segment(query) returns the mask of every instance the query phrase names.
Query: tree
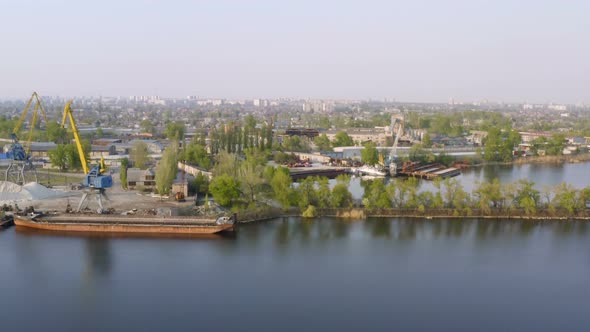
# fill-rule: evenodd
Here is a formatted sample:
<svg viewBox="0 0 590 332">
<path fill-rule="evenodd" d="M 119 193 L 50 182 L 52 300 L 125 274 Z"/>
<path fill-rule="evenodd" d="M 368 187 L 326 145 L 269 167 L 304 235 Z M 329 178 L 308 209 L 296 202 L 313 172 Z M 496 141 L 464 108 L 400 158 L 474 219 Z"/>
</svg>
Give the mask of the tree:
<svg viewBox="0 0 590 332">
<path fill-rule="evenodd" d="M 306 208 L 310 205 L 317 205 L 317 193 L 315 189 L 315 181 L 313 177 L 308 177 L 300 183 L 297 191 L 298 195 L 298 205 L 302 210 Z"/>
<path fill-rule="evenodd" d="M 391 208 L 392 204 L 390 197 L 387 192 L 384 183 L 383 179 L 376 179 L 371 182 L 368 189 L 365 192 L 363 200 L 363 204 L 366 208 L 371 209 L 377 208 L 381 209 L 386 208 Z"/>
<path fill-rule="evenodd" d="M 379 153 L 374 142 L 365 142 L 364 147 L 361 151 L 361 160 L 366 164 L 370 165 L 374 165 L 378 163 L 379 159 Z"/>
<path fill-rule="evenodd" d="M 425 133 L 423 137 L 422 142 L 423 146 L 427 148 L 431 147 L 432 143 L 430 134 L 429 133 Z"/>
<path fill-rule="evenodd" d="M 410 147 L 408 158 L 412 161 L 426 162 L 430 162 L 434 161 L 435 157 L 432 153 L 433 152 L 428 152 L 424 149 L 422 144 L 415 144 Z"/>
<path fill-rule="evenodd" d="M 48 151 L 48 155 L 51 162 L 54 167 L 58 167 L 61 172 L 67 168 L 66 145 L 64 144 L 58 144 L 55 149 Z"/>
<path fill-rule="evenodd" d="M 332 144 L 335 147 L 349 146 L 353 146 L 354 142 L 352 138 L 346 132 L 342 131 L 341 131 L 335 135 L 335 138 Z"/>
<path fill-rule="evenodd" d="M 155 134 L 155 127 L 153 123 L 148 119 L 144 119 L 146 120 L 142 120 L 140 124 L 140 127 L 143 132 L 149 133 L 153 135 Z"/>
<path fill-rule="evenodd" d="M 352 194 L 350 192 L 346 183 L 338 182 L 332 189 L 330 197 L 330 206 L 334 208 L 347 208 L 352 206 L 353 200 Z"/>
<path fill-rule="evenodd" d="M 68 139 L 67 130 L 66 128 L 62 128 L 61 125 L 55 122 L 49 122 L 46 124 L 46 128 L 47 140 L 50 141 L 54 142 L 57 144 L 64 144 L 69 143 L 70 140 Z"/>
<path fill-rule="evenodd" d="M 313 218 L 317 216 L 317 211 L 315 207 L 316 206 L 310 205 L 302 212 L 302 217 L 307 218 Z"/>
<path fill-rule="evenodd" d="M 268 163 L 268 158 L 267 151 L 263 151 L 256 149 L 248 148 L 250 149 L 245 149 L 245 158 L 246 156 L 245 162 L 249 164 L 254 167 L 264 166 Z"/>
<path fill-rule="evenodd" d="M 240 166 L 239 173 L 239 178 L 238 182 L 240 185 L 242 196 L 246 201 L 249 204 L 253 203 L 256 199 L 256 195 L 259 191 L 259 187 L 263 184 L 264 180 L 260 171 L 261 167 L 253 163 L 246 162 L 242 162 Z"/>
<path fill-rule="evenodd" d="M 489 214 L 491 211 L 491 200 L 488 194 L 487 187 L 487 182 L 483 182 L 478 184 L 478 185 L 474 191 L 474 195 L 477 199 L 476 203 L 477 203 L 479 209 L 484 213 Z"/>
<path fill-rule="evenodd" d="M 226 174 L 222 174 L 214 177 L 209 187 L 210 192 L 212 193 L 216 201 L 221 205 L 226 207 L 231 205 L 233 201 L 240 197 L 239 185 L 238 181 L 234 178 Z"/>
<path fill-rule="evenodd" d="M 222 150 L 215 156 L 216 164 L 213 169 L 214 176 L 223 175 L 228 175 L 232 177 L 237 177 L 238 174 L 239 164 L 235 154 L 231 154 L 224 150 Z"/>
<path fill-rule="evenodd" d="M 321 208 L 328 208 L 330 205 L 330 197 L 331 191 L 329 187 L 329 181 L 327 177 L 320 177 L 317 181 L 319 186 L 317 191 L 318 201 L 318 207 Z"/>
<path fill-rule="evenodd" d="M 274 195 L 274 197 L 281 205 L 286 210 L 290 205 L 290 199 L 291 187 L 292 181 L 288 169 L 283 167 L 278 167 L 274 173 L 270 182 Z"/>
<path fill-rule="evenodd" d="M 170 193 L 171 187 L 175 178 L 176 178 L 178 164 L 177 157 L 177 151 L 176 144 L 174 144 L 165 149 L 161 159 L 156 169 L 155 179 L 156 185 L 157 190 L 160 195 L 166 195 Z"/>
<path fill-rule="evenodd" d="M 127 174 L 127 170 L 129 162 L 130 161 L 126 158 L 122 158 L 124 159 L 121 159 L 121 163 L 120 178 L 122 189 L 126 190 L 128 189 Z"/>
<path fill-rule="evenodd" d="M 130 153 L 130 159 L 135 167 L 142 169 L 144 169 L 147 165 L 149 154 L 148 146 L 145 142 L 141 141 L 135 141 L 132 146 Z"/>
<path fill-rule="evenodd" d="M 514 149 L 521 143 L 521 137 L 519 133 L 515 130 L 510 130 L 504 142 L 502 152 L 502 157 L 503 161 L 507 162 L 512 160 L 512 157 Z"/>
<path fill-rule="evenodd" d="M 273 159 L 275 163 L 280 164 L 288 164 L 295 163 L 299 162 L 299 157 L 293 153 L 285 153 L 280 151 L 276 151 L 278 152 L 275 152 L 274 157 Z"/>
<path fill-rule="evenodd" d="M 485 142 L 484 152 L 484 156 L 483 156 L 486 161 L 496 161 L 500 160 L 501 133 L 500 129 L 496 128 L 490 128 L 486 137 Z"/>
<path fill-rule="evenodd" d="M 559 133 L 552 136 L 548 141 L 546 152 L 549 155 L 561 155 L 565 146 L 566 142 L 565 136 L 563 133 Z"/>
<path fill-rule="evenodd" d="M 326 134 L 322 134 L 314 139 L 314 142 L 317 147 L 319 151 L 332 151 L 331 144 L 330 140 L 329 139 Z"/>
<path fill-rule="evenodd" d="M 82 167 L 80 158 L 78 150 L 76 144 L 58 144 L 54 150 L 50 150 L 48 153 L 50 160 L 54 166 L 58 167 L 62 171 L 68 169 L 81 169 Z M 90 149 L 90 144 L 86 141 L 81 142 L 82 146 L 85 155 L 87 161 L 88 159 L 88 152 Z"/>
<path fill-rule="evenodd" d="M 67 144 L 65 149 L 67 164 L 67 169 L 82 169 L 83 167 L 81 163 L 80 157 L 77 146 L 74 144 Z M 90 146 L 87 141 L 83 141 L 82 143 L 83 150 L 85 155 L 85 159 L 88 160 L 88 153 Z"/>
<path fill-rule="evenodd" d="M 99 127 L 96 132 L 95 137 L 100 138 L 104 137 L 104 133 L 103 129 Z"/>
<path fill-rule="evenodd" d="M 448 207 L 453 208 L 460 209 L 466 206 L 468 202 L 469 194 L 464 190 L 462 184 L 456 179 L 448 178 L 442 181 L 443 187 L 443 196 L 445 199 L 445 203 Z"/>
<path fill-rule="evenodd" d="M 183 142 L 184 140 L 185 131 L 185 127 L 184 123 L 183 123 L 179 121 L 175 122 L 171 122 L 167 124 L 166 129 L 166 137 L 171 140 L 175 140 Z"/>
<path fill-rule="evenodd" d="M 199 194 L 207 194 L 209 191 L 209 178 L 204 175 L 202 174 L 204 173 L 199 172 L 196 176 L 194 181 L 194 185 L 196 193 Z"/>
<path fill-rule="evenodd" d="M 566 183 L 562 182 L 554 187 L 554 197 L 553 201 L 556 207 L 566 212 L 571 215 L 575 213 L 579 208 L 583 206 L 579 201 L 579 197 L 578 190 L 572 186 Z"/>
<path fill-rule="evenodd" d="M 522 179 L 516 182 L 515 200 L 517 204 L 520 208 L 524 209 L 526 214 L 532 214 L 536 212 L 536 208 L 539 202 L 540 198 L 540 192 L 534 188 L 534 182 Z"/>
<path fill-rule="evenodd" d="M 188 163 L 195 164 L 203 168 L 208 169 L 211 167 L 211 160 L 209 155 L 204 145 L 199 142 L 193 141 L 187 145 L 183 150 L 182 159 Z"/>
<path fill-rule="evenodd" d="M 246 116 L 244 120 L 245 126 L 245 128 L 249 129 L 251 132 L 254 128 L 255 129 L 257 121 L 256 120 L 253 115 L 250 114 Z"/>
<path fill-rule="evenodd" d="M 283 140 L 282 147 L 283 145 L 284 150 L 288 151 L 309 152 L 310 150 L 309 144 L 298 136 L 293 136 L 291 137 L 285 137 Z"/>
</svg>

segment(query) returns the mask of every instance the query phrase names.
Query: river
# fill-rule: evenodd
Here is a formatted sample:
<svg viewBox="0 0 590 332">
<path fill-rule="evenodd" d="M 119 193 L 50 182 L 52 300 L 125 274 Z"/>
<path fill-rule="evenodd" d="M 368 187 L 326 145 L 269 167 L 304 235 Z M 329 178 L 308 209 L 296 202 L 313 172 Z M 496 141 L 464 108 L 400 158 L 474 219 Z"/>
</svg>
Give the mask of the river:
<svg viewBox="0 0 590 332">
<path fill-rule="evenodd" d="M 583 163 L 547 164 L 500 165 L 490 165 L 475 167 L 463 170 L 461 175 L 455 177 L 463 186 L 466 191 L 470 192 L 477 187 L 477 182 L 491 181 L 496 178 L 503 183 L 509 183 L 524 179 L 535 182 L 535 187 L 541 191 L 547 186 L 553 186 L 563 182 L 568 183 L 579 189 L 590 186 L 590 163 L 587 162 Z M 361 182 L 366 180 L 356 177 L 351 179 L 349 189 L 356 200 L 361 199 L 364 192 Z M 420 183 L 420 190 L 425 190 L 435 192 L 436 190 L 432 182 L 423 180 Z M 331 184 L 335 184 L 336 180 L 331 180 Z"/>
<path fill-rule="evenodd" d="M 197 239 L 92 237 L 25 233 L 14 228 L 0 232 L 0 323 L 4 331 L 350 331 L 424 330 L 429 331 L 590 331 L 588 304 L 590 296 L 590 225 L 583 222 L 370 219 L 366 221 L 347 221 L 325 218 L 307 221 L 295 217 L 241 226 L 234 237 Z"/>
<path fill-rule="evenodd" d="M 590 267 L 590 225 L 585 222 L 533 222 L 527 221 L 370 219 L 366 221 L 347 221 L 325 218 L 306 221 L 295 217 L 241 226 L 234 238 L 148 238 L 94 237 L 59 234 L 24 233 L 13 228 L 0 232 L 0 326 L 6 331 L 285 331 L 376 331 L 409 330 L 448 331 L 452 330 L 503 331 L 589 331 Z M 567 182 L 579 188 L 590 185 L 587 164 L 491 166 L 467 170 L 458 178 L 469 191 L 476 181 L 498 178 L 505 183 L 527 177 L 541 186 Z M 351 189 L 356 185 L 361 189 L 359 180 L 353 179 Z M 432 184 L 422 182 L 423 189 Z"/>
</svg>

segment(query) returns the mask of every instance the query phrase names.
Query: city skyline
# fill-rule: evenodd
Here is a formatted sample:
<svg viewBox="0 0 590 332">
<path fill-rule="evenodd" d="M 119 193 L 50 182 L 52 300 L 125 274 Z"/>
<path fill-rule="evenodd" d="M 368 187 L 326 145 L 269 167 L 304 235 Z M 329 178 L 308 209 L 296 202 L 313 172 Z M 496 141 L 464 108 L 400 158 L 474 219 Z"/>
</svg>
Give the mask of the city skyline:
<svg viewBox="0 0 590 332">
<path fill-rule="evenodd" d="M 101 96 L 158 95 L 168 97 L 201 96 L 207 98 L 242 99 L 264 98 L 357 99 L 394 99 L 401 102 L 490 101 L 573 104 L 590 102 L 590 95 L 587 91 L 590 48 L 584 40 L 590 28 L 585 16 L 590 5 L 582 1 L 565 1 L 558 4 L 547 1 L 448 1 L 441 3 L 434 1 L 370 1 L 359 4 L 343 1 L 276 3 L 271 1 L 161 2 L 128 1 L 124 3 L 107 1 L 92 5 L 68 1 L 9 1 L 0 15 L 0 28 L 9 32 L 4 41 L 7 50 L 0 65 L 0 98 L 24 98 L 34 90 L 43 95 L 80 96 Z"/>
</svg>

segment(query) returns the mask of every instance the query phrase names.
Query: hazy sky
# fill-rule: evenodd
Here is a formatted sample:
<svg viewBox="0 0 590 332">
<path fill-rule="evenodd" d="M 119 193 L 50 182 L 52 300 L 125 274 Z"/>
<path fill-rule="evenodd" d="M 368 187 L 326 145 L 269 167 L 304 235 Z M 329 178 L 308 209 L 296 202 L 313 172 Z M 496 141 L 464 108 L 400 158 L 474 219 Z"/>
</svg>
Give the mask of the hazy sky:
<svg viewBox="0 0 590 332">
<path fill-rule="evenodd" d="M 590 101 L 590 0 L 443 0 L 323 1 L 319 0 L 167 1 L 112 0 L 88 1 L 0 0 L 0 97 L 27 97 L 34 89 L 43 95 L 86 96 L 144 95 L 240 98 L 290 97 L 317 98 L 394 98 L 400 101 L 492 100 L 577 103 Z"/>
</svg>

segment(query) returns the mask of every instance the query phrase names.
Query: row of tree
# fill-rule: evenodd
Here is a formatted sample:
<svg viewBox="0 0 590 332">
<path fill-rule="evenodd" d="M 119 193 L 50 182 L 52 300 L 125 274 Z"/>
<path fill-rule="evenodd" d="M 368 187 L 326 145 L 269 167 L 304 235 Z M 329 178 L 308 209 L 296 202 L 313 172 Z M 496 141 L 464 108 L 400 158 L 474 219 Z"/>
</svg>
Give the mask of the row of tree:
<svg viewBox="0 0 590 332">
<path fill-rule="evenodd" d="M 475 209 L 483 214 L 502 212 L 511 212 L 519 210 L 530 216 L 541 211 L 565 213 L 571 215 L 585 209 L 590 201 L 590 188 L 578 189 L 564 183 L 551 187 L 546 187 L 541 191 L 536 189 L 533 182 L 523 179 L 513 183 L 503 184 L 496 179 L 490 182 L 480 182 L 471 193 L 466 191 L 458 180 L 453 178 L 434 181 L 435 192 L 419 190 L 419 180 L 415 178 L 396 178 L 387 183 L 382 179 L 363 182 L 364 191 L 362 206 L 368 209 L 413 209 L 424 212 L 430 209 L 452 209 L 457 214 L 471 214 Z M 221 205 L 231 207 L 251 207 L 255 205 L 268 204 L 274 201 L 284 208 L 299 207 L 304 213 L 310 206 L 320 208 L 336 208 L 351 207 L 353 203 L 352 195 L 349 190 L 349 178 L 345 176 L 338 177 L 335 184 L 331 189 L 327 178 L 310 177 L 298 183 L 292 183 L 288 168 L 265 166 L 265 157 L 254 152 L 247 153 L 245 160 L 240 160 L 236 155 L 223 152 L 216 157 L 215 175 L 208 189 Z"/>
<path fill-rule="evenodd" d="M 289 170 L 283 167 L 266 166 L 267 159 L 266 155 L 253 149 L 246 150 L 246 157 L 242 160 L 235 155 L 223 151 L 216 156 L 216 164 L 213 169 L 214 177 L 209 186 L 209 190 L 219 204 L 223 206 L 240 208 L 253 207 L 260 205 L 278 204 L 285 209 L 295 205 L 304 208 L 310 205 L 316 205 L 323 208 L 332 207 L 347 207 L 352 206 L 352 196 L 348 190 L 348 177 L 340 178 L 335 186 L 330 190 L 327 178 L 320 178 L 310 177 L 297 184 L 293 184 Z"/>
<path fill-rule="evenodd" d="M 503 184 L 497 179 L 490 182 L 482 182 L 470 193 L 465 191 L 461 183 L 456 178 L 434 181 L 435 191 L 419 191 L 418 179 L 412 178 L 406 179 L 396 179 L 386 184 L 381 180 L 375 180 L 366 186 L 363 201 L 363 206 L 369 209 L 388 209 L 392 208 L 415 209 L 423 212 L 429 209 L 452 209 L 458 214 L 471 214 L 474 209 L 485 215 L 495 212 L 510 212 L 521 210 L 527 215 L 533 215 L 541 211 L 552 213 L 559 212 L 571 215 L 585 209 L 590 201 L 590 187 L 582 189 L 577 189 L 568 184 L 564 183 L 551 187 L 545 187 L 541 192 L 534 187 L 534 182 L 524 179 L 511 183 Z"/>
</svg>

